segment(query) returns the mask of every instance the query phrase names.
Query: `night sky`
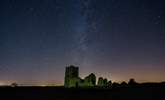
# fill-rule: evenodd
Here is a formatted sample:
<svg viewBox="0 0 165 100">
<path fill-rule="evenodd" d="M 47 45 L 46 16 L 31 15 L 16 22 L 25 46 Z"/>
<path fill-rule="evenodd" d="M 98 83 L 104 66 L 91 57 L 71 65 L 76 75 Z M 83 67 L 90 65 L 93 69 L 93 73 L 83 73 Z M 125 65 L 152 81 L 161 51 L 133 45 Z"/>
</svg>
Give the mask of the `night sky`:
<svg viewBox="0 0 165 100">
<path fill-rule="evenodd" d="M 131 78 L 135 78 L 136 81 L 141 82 L 154 82 L 165 81 L 165 0 L 0 0 L 0 84 L 8 84 L 15 82 L 22 84 L 35 85 L 48 84 L 63 85 L 65 67 L 69 65 L 74 65 L 79 66 L 80 76 L 83 78 L 93 72 L 98 76 L 106 77 L 110 80 L 118 82 L 127 81 Z"/>
</svg>

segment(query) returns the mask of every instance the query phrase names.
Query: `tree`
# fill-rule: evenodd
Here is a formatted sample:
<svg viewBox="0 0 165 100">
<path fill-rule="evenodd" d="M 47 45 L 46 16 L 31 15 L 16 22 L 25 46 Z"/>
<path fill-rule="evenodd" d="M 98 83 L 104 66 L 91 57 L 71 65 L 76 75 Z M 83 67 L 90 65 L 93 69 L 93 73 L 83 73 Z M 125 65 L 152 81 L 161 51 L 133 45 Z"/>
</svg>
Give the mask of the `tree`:
<svg viewBox="0 0 165 100">
<path fill-rule="evenodd" d="M 133 86 L 137 85 L 137 82 L 132 78 L 131 78 L 128 83 L 128 85 Z"/>
<path fill-rule="evenodd" d="M 124 81 L 120 84 L 122 86 L 120 87 L 125 87 L 129 85 Z"/>
<path fill-rule="evenodd" d="M 112 80 L 108 81 L 108 87 L 111 87 L 112 85 L 112 81 L 110 81 Z"/>
<path fill-rule="evenodd" d="M 100 87 L 104 86 L 104 79 L 101 77 L 99 77 L 98 82 L 97 86 L 98 85 Z"/>
<path fill-rule="evenodd" d="M 108 80 L 105 78 L 103 81 L 103 86 L 106 87 L 108 86 Z"/>
<path fill-rule="evenodd" d="M 12 82 L 11 87 L 17 87 L 19 85 L 17 83 L 13 83 Z"/>
</svg>

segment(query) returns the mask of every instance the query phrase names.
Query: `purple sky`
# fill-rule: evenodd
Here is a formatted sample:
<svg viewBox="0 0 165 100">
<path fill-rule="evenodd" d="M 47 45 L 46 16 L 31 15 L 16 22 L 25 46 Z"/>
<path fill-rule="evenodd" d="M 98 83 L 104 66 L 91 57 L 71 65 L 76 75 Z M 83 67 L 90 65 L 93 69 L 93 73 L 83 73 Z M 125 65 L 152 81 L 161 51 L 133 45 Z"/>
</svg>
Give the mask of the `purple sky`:
<svg viewBox="0 0 165 100">
<path fill-rule="evenodd" d="M 63 84 L 65 68 L 69 64 L 79 66 L 80 72 L 80 76 L 84 77 L 93 72 L 98 76 L 106 77 L 110 80 L 119 82 L 123 81 L 127 81 L 131 78 L 135 78 L 139 82 L 143 82 L 147 81 L 151 82 L 156 81 L 164 81 L 165 79 L 165 28 L 165 0 L 1 0 L 0 3 L 0 84 L 15 82 L 22 84 Z"/>
</svg>

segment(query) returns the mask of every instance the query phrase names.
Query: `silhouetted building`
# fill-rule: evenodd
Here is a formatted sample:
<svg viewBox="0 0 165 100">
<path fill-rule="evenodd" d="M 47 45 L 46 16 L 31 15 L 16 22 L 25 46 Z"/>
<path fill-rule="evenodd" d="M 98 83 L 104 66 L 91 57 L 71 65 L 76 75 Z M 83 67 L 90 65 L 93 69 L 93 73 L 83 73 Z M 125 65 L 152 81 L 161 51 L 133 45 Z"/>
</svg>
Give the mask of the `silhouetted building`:
<svg viewBox="0 0 165 100">
<path fill-rule="evenodd" d="M 71 65 L 67 67 L 66 68 L 65 73 L 65 77 L 64 86 L 68 88 L 75 87 L 95 87 L 96 85 L 96 78 L 95 74 L 92 73 L 87 76 L 83 79 L 82 80 L 79 76 L 79 68 L 72 65 Z M 109 87 L 113 84 L 112 83 L 111 81 L 107 82 L 109 81 L 105 78 L 100 77 L 98 80 L 97 86 L 102 87 Z"/>
<path fill-rule="evenodd" d="M 92 73 L 88 76 L 87 77 L 86 76 L 84 80 L 79 77 L 79 71 L 78 67 L 76 67 L 72 65 L 67 67 L 66 66 L 65 77 L 64 86 L 68 88 L 75 87 L 91 87 L 96 86 L 96 76 Z"/>
<path fill-rule="evenodd" d="M 83 84 L 85 85 L 83 86 L 90 87 L 96 86 L 96 77 L 92 72 L 89 76 L 85 77 L 84 82 Z"/>
<path fill-rule="evenodd" d="M 65 79 L 64 86 L 67 87 L 77 87 L 79 82 L 79 71 L 78 67 L 76 67 L 72 65 L 67 67 L 66 68 L 65 75 Z"/>
</svg>

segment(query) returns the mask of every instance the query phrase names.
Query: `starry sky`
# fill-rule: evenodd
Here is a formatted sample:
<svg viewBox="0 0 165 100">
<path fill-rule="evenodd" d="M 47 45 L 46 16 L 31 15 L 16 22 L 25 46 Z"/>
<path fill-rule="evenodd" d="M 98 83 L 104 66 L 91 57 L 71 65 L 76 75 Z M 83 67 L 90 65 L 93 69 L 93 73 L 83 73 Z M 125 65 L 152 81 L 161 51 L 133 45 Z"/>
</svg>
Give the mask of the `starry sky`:
<svg viewBox="0 0 165 100">
<path fill-rule="evenodd" d="M 22 84 L 33 85 L 48 84 L 63 85 L 65 67 L 69 65 L 74 65 L 79 66 L 80 76 L 83 78 L 93 72 L 97 77 L 101 76 L 117 82 L 127 81 L 131 78 L 135 78 L 136 81 L 141 82 L 159 82 L 165 80 L 165 5 L 165 0 L 0 0 L 0 84 L 8 84 L 15 82 Z"/>
</svg>

